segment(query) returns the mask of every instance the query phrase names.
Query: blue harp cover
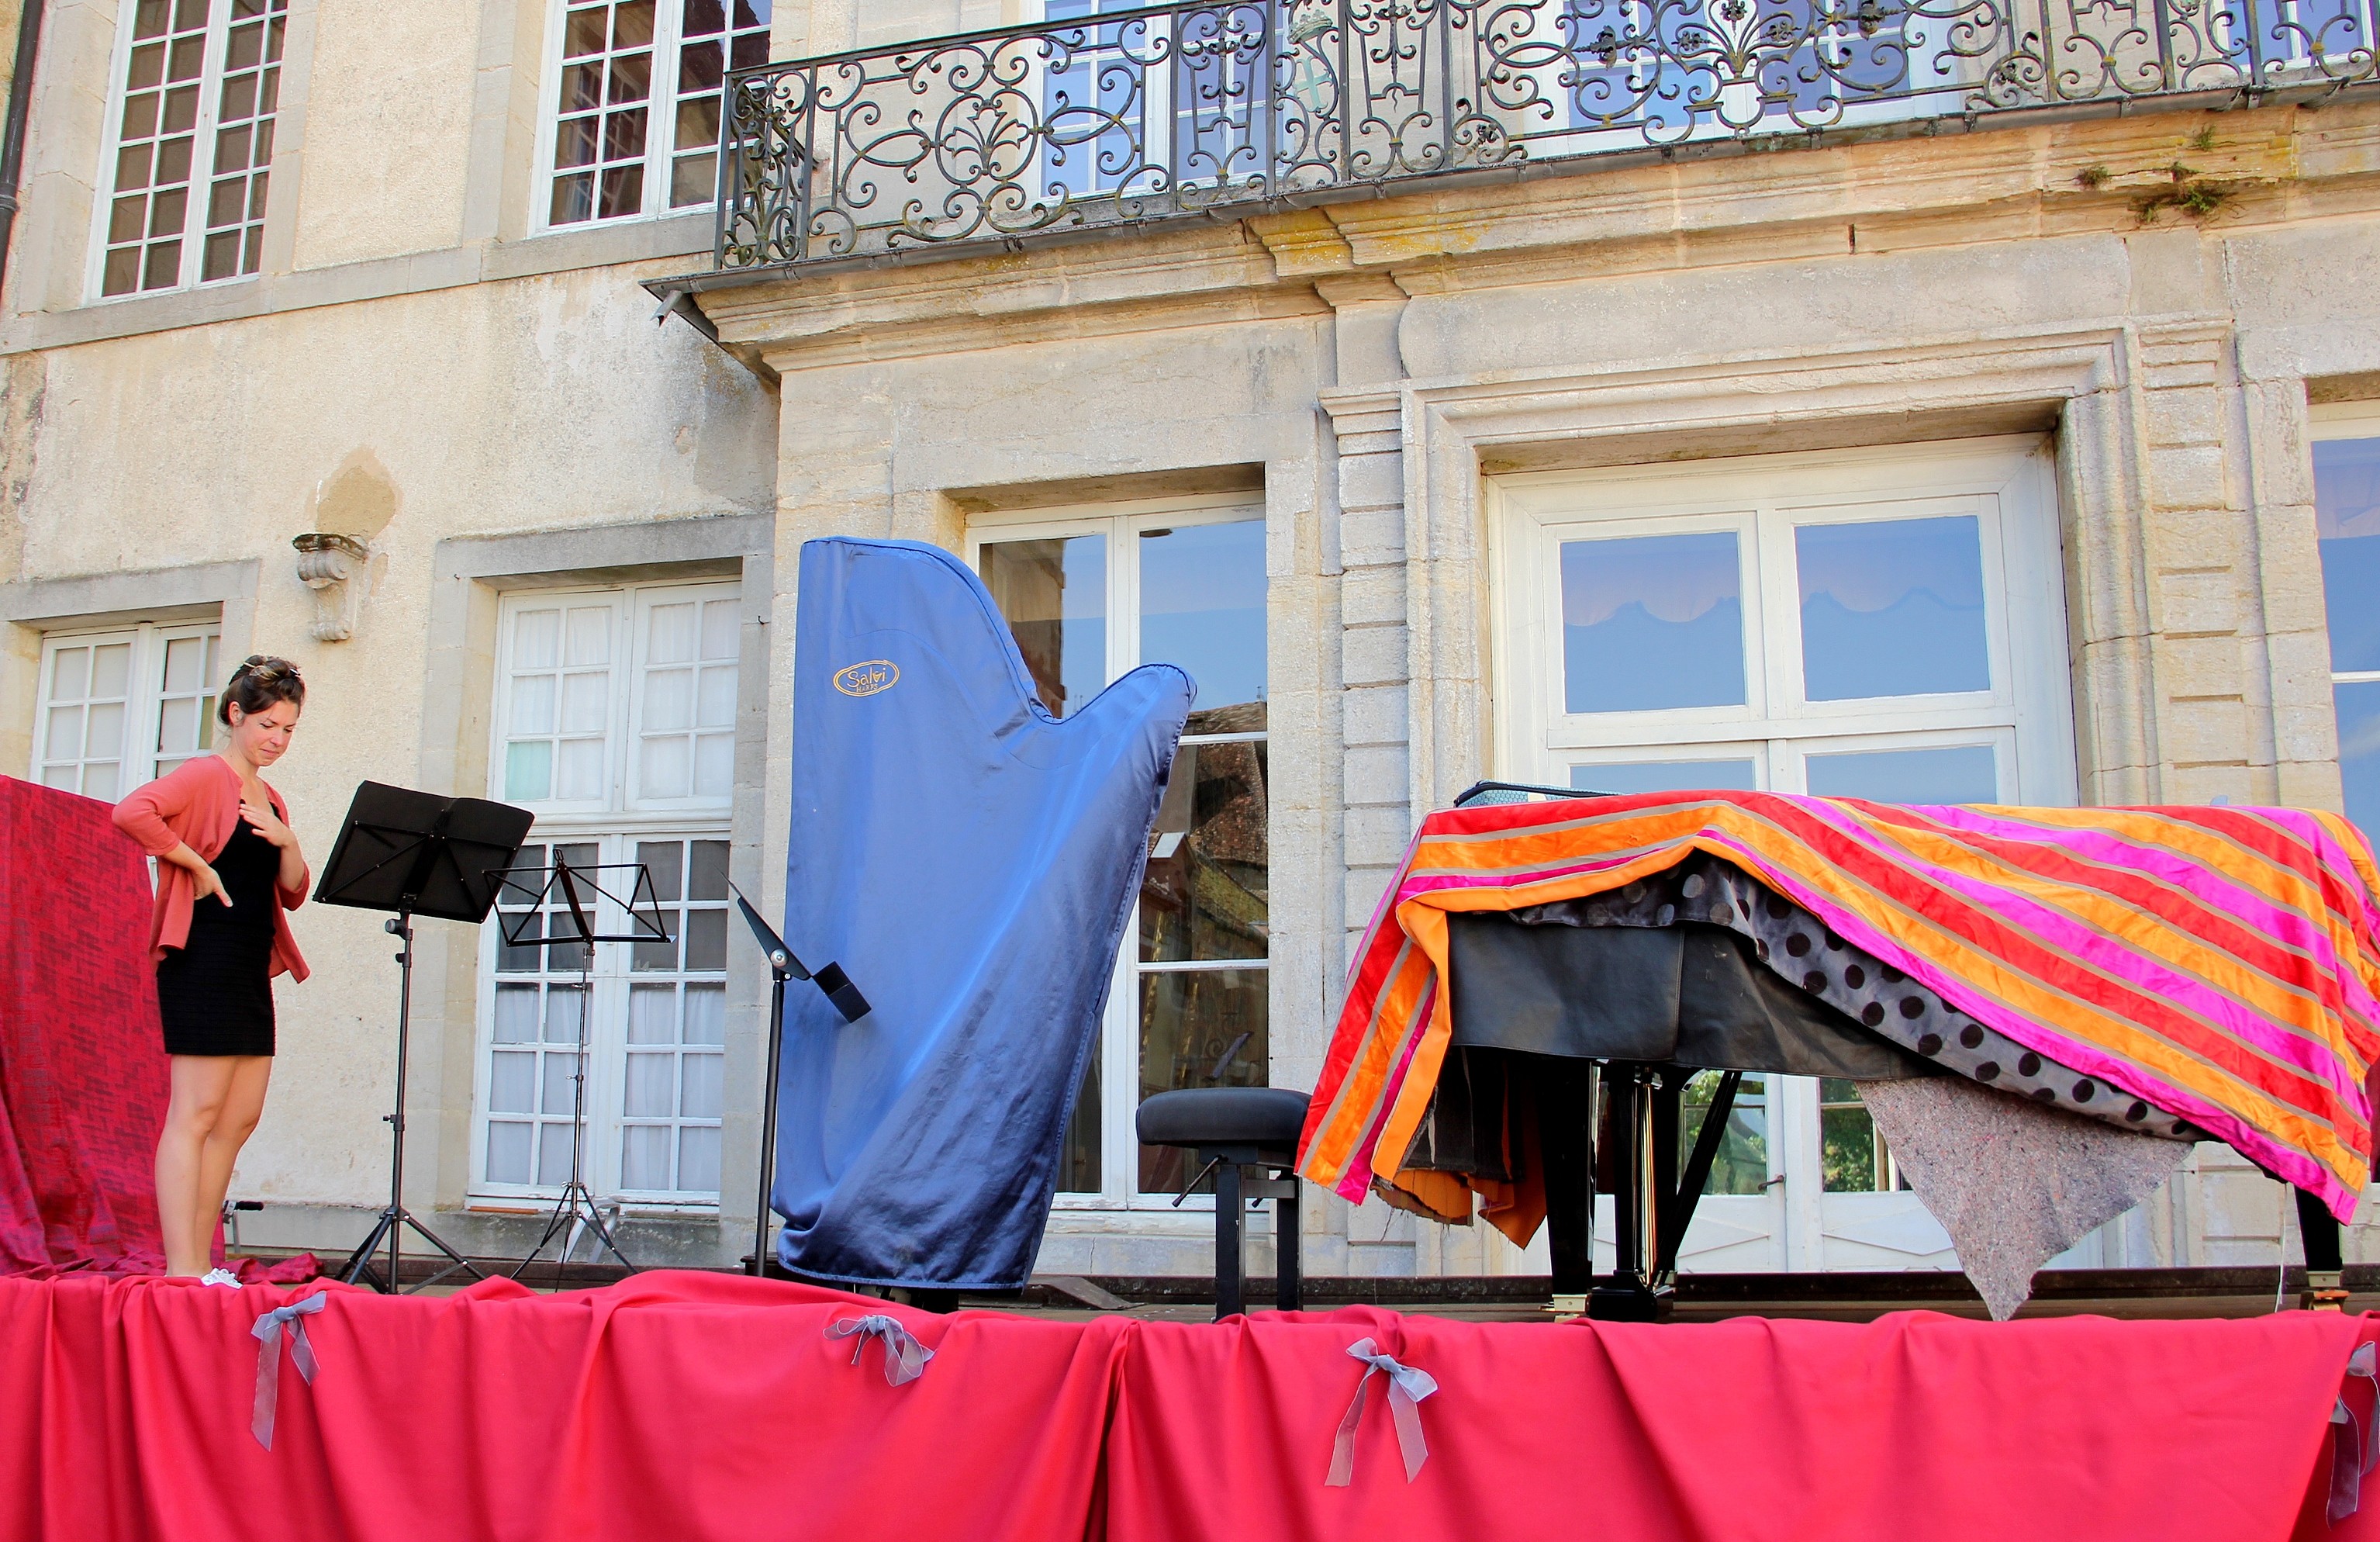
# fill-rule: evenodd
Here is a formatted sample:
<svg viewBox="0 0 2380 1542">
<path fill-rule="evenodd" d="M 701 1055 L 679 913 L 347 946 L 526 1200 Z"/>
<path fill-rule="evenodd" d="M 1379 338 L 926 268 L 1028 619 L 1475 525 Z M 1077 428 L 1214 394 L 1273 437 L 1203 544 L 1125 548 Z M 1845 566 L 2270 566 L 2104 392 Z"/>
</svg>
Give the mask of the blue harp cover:
<svg viewBox="0 0 2380 1542">
<path fill-rule="evenodd" d="M 1166 779 L 1196 689 L 1184 671 L 1166 664 L 1136 668 L 1062 722 L 1044 710 L 1008 626 L 984 584 L 944 550 L 909 542 L 830 538 L 803 546 L 798 597 L 785 938 L 803 957 L 839 962 L 873 1010 L 849 1025 L 818 991 L 790 992 L 782 1060 L 773 1207 L 784 1219 L 778 1261 L 805 1275 L 852 1283 L 1004 1290 L 1027 1281 L 1052 1197 L 1067 1121 L 1098 1032 Z"/>
</svg>

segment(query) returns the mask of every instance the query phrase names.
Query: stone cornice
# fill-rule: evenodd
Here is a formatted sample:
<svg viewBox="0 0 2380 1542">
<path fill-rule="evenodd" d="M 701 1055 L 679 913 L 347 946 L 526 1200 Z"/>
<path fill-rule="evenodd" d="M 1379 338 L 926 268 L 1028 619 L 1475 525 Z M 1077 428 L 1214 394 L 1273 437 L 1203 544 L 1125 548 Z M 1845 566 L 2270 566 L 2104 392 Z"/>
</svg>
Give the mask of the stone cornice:
<svg viewBox="0 0 2380 1542">
<path fill-rule="evenodd" d="M 1327 309 L 1558 280 L 2076 236 L 2129 237 L 2144 228 L 2138 200 L 2170 179 L 2177 161 L 2226 188 L 2223 207 L 2194 225 L 2207 239 L 2277 223 L 2380 212 L 2380 98 L 2340 103 L 2086 120 L 1596 168 L 1489 187 L 1473 186 L 1111 235 L 1103 238 L 937 262 L 923 254 L 898 267 L 802 273 L 707 290 L 698 299 L 728 346 L 777 370 L 1077 336 L 1323 312 Z M 2168 212 L 2168 229 L 2191 223 Z"/>
</svg>

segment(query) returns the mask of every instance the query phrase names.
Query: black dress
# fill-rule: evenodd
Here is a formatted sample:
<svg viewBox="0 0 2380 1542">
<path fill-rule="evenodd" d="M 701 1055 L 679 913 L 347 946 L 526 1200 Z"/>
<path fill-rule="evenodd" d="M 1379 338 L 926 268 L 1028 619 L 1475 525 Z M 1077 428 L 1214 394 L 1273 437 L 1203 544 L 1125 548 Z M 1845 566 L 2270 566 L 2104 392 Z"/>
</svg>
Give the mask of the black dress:
<svg viewBox="0 0 2380 1542">
<path fill-rule="evenodd" d="M 158 967 L 157 983 L 165 1049 L 169 1054 L 238 1056 L 274 1054 L 275 1025 L 270 977 L 278 899 L 279 850 L 241 819 L 212 865 L 233 903 L 228 907 L 212 894 L 195 901 L 186 946 L 170 952 Z"/>
</svg>

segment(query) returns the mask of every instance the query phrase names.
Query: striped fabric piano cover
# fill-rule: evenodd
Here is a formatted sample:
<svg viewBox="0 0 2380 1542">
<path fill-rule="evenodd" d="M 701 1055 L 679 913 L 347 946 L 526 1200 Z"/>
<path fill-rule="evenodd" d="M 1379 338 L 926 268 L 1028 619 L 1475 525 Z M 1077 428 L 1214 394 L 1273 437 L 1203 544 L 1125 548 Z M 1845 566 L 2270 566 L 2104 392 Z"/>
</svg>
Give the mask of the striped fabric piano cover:
<svg viewBox="0 0 2380 1542">
<path fill-rule="evenodd" d="M 1442 979 L 1451 911 L 1503 911 L 1612 890 L 1701 850 L 1730 863 L 1820 917 L 1847 941 L 1908 974 L 2012 1039 L 2209 1131 L 2274 1174 L 2321 1196 L 2334 1215 L 2350 1218 L 2372 1165 L 2372 1111 L 2365 1077 L 2380 1049 L 2380 869 L 2362 832 L 2333 813 L 2260 807 L 2063 808 L 1909 806 L 1772 794 L 1688 792 L 1501 806 L 1437 813 L 1426 820 L 1360 947 L 1300 1146 L 1300 1172 L 1353 1201 L 1395 1172 L 1429 1102 L 1452 1027 Z"/>
</svg>

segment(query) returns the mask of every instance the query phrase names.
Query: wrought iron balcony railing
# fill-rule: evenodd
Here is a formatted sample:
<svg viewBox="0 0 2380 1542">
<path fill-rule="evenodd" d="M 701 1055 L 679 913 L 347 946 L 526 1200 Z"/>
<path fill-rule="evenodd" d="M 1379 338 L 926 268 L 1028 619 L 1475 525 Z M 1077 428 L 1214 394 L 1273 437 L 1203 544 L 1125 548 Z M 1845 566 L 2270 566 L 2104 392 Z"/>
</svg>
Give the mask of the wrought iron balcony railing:
<svg viewBox="0 0 2380 1542">
<path fill-rule="evenodd" d="M 1212 0 L 1099 10 L 1100 0 L 1045 0 L 1050 20 L 765 67 L 732 76 L 716 259 L 722 269 L 860 257 L 1260 206 L 1274 200 L 1575 156 L 2073 104 L 2337 89 L 2374 79 L 2374 0 Z"/>
</svg>

